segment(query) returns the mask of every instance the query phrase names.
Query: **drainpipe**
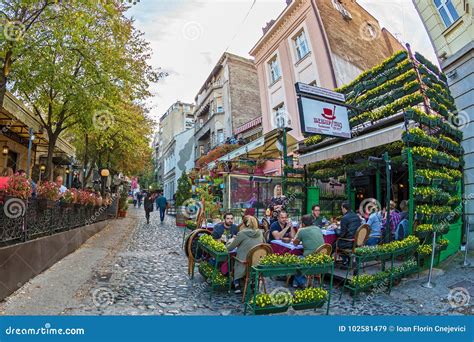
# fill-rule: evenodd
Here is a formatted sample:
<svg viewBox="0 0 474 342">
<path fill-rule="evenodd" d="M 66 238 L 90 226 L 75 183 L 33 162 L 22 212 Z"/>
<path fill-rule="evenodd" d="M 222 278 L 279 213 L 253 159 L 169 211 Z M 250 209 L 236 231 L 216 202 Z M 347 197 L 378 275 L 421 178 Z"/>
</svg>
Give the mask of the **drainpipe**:
<svg viewBox="0 0 474 342">
<path fill-rule="evenodd" d="M 338 86 L 334 70 L 334 66 L 332 58 L 332 55 L 329 43 L 324 26 L 321 19 L 319 11 L 315 2 L 317 0 L 311 0 L 311 4 L 315 14 L 317 20 L 318 26 L 321 32 L 323 37 L 323 41 L 328 61 L 330 65 L 331 73 L 332 80 L 335 88 L 339 87 Z"/>
</svg>

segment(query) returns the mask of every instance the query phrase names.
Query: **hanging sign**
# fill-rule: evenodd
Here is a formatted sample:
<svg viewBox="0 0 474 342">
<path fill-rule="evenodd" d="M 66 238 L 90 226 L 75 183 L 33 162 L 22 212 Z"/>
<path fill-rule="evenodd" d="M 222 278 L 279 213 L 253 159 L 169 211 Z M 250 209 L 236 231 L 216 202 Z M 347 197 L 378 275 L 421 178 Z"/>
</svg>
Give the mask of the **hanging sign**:
<svg viewBox="0 0 474 342">
<path fill-rule="evenodd" d="M 296 83 L 296 90 L 298 97 L 298 102 L 302 132 L 309 134 L 317 134 L 347 138 L 351 138 L 351 131 L 349 123 L 347 108 L 345 104 L 345 99 L 344 95 L 335 92 L 328 89 L 306 85 L 301 83 Z"/>
</svg>

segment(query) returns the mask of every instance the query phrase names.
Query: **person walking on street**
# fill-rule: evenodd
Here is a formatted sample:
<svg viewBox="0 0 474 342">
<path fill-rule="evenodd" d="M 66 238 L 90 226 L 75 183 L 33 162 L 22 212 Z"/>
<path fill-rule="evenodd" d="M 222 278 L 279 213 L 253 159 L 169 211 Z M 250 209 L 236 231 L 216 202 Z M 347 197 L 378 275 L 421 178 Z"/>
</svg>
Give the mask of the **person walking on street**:
<svg viewBox="0 0 474 342">
<path fill-rule="evenodd" d="M 138 208 L 141 208 L 142 202 L 144 196 L 143 192 L 139 191 L 141 192 L 137 192 L 137 202 Z"/>
<path fill-rule="evenodd" d="M 156 194 L 151 192 L 145 192 L 145 196 L 144 205 L 146 219 L 148 225 L 150 222 L 150 213 L 153 212 L 154 206 L 154 201 L 156 197 Z"/>
<path fill-rule="evenodd" d="M 165 217 L 165 213 L 167 208 L 167 204 L 168 204 L 167 200 L 162 191 L 159 196 L 156 200 L 156 205 L 160 212 L 160 220 L 162 224 L 163 222 Z"/>
</svg>

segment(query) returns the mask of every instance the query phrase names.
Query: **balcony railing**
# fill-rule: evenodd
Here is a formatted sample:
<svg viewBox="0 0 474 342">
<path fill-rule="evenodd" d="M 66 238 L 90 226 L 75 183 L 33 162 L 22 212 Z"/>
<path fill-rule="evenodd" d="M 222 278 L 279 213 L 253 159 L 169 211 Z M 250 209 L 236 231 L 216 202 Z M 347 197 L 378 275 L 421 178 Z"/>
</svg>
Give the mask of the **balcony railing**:
<svg viewBox="0 0 474 342">
<path fill-rule="evenodd" d="M 4 246 L 27 241 L 49 235 L 74 229 L 75 228 L 88 225 L 111 218 L 115 218 L 117 212 L 118 202 L 118 198 L 115 198 L 111 205 L 98 207 L 79 205 L 75 204 L 67 207 L 56 202 L 53 208 L 43 209 L 38 205 L 39 201 L 35 199 L 31 199 L 24 201 L 19 199 L 7 200 L 0 207 L 0 246 Z"/>
</svg>

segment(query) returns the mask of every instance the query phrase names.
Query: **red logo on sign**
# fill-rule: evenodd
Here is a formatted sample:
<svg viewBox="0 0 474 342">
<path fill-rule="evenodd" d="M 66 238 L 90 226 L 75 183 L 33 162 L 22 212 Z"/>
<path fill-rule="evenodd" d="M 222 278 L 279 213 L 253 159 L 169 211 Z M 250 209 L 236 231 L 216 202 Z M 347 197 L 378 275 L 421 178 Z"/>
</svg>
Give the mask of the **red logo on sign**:
<svg viewBox="0 0 474 342">
<path fill-rule="evenodd" d="M 323 113 L 321 115 L 326 119 L 331 120 L 335 120 L 336 118 L 335 112 L 336 106 L 334 106 L 334 109 L 328 108 L 323 108 Z"/>
</svg>

